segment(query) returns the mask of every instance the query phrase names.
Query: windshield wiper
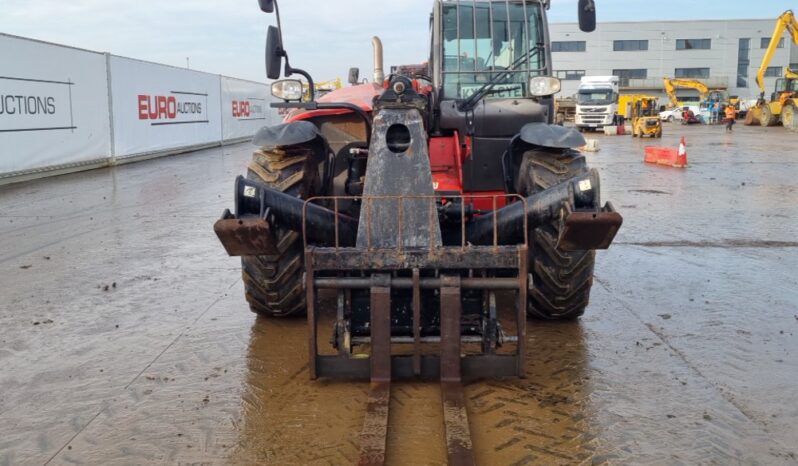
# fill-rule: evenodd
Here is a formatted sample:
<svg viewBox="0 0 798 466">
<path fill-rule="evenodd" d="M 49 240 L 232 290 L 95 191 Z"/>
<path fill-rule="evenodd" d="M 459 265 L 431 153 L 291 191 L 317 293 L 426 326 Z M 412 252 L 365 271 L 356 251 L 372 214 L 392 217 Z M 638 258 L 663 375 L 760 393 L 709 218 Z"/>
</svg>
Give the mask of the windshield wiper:
<svg viewBox="0 0 798 466">
<path fill-rule="evenodd" d="M 478 102 L 484 98 L 500 80 L 508 76 L 513 72 L 517 71 L 517 68 L 524 64 L 529 62 L 532 58 L 538 55 L 543 48 L 543 45 L 537 45 L 524 55 L 520 57 L 508 68 L 495 75 L 487 82 L 483 85 L 467 99 L 458 105 L 458 109 L 463 112 L 467 112 L 473 110 Z"/>
</svg>

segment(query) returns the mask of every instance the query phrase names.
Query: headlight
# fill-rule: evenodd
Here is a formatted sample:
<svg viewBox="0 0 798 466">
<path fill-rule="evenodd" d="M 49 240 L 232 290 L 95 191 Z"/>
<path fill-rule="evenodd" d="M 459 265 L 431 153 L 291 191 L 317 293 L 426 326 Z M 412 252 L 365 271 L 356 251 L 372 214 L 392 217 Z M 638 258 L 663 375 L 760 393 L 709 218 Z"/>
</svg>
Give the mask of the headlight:
<svg viewBox="0 0 798 466">
<path fill-rule="evenodd" d="M 271 92 L 273 96 L 286 101 L 301 101 L 303 94 L 303 87 L 301 81 L 297 80 L 280 80 L 272 83 Z"/>
<path fill-rule="evenodd" d="M 561 89 L 561 83 L 559 78 L 539 76 L 530 78 L 529 86 L 530 94 L 537 97 L 548 96 L 558 93 Z"/>
</svg>

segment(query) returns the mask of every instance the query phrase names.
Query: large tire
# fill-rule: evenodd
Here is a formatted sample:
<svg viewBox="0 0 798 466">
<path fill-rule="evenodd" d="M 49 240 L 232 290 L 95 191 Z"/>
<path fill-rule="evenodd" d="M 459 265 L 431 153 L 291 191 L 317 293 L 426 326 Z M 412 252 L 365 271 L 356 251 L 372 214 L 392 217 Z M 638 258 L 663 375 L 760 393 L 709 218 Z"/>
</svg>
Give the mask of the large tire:
<svg viewBox="0 0 798 466">
<path fill-rule="evenodd" d="M 590 290 L 592 285 L 595 254 L 593 250 L 568 252 L 556 249 L 560 226 L 559 221 L 554 221 L 530 232 L 530 251 L 529 270 L 532 276 L 532 288 L 529 294 L 527 314 L 531 317 L 553 320 L 569 320 L 577 318 L 582 315 L 589 301 Z M 580 152 L 569 150 L 531 150 L 524 153 L 519 172 L 517 192 L 525 196 L 544 190 L 571 178 L 588 172 L 585 157 Z"/>
<path fill-rule="evenodd" d="M 788 103 L 783 107 L 781 117 L 784 127 L 793 132 L 798 132 L 798 109 L 793 105 Z"/>
<path fill-rule="evenodd" d="M 759 118 L 759 124 L 763 127 L 775 126 L 778 122 L 777 118 L 772 112 L 768 104 L 766 104 L 761 106 Z"/>
<path fill-rule="evenodd" d="M 252 311 L 260 315 L 275 317 L 282 317 L 303 314 L 305 310 L 305 295 L 302 282 L 303 267 L 303 244 L 300 233 L 277 227 L 275 232 L 278 254 L 273 256 L 242 256 L 242 273 L 246 298 Z M 314 161 L 311 149 L 299 146 L 292 146 L 269 150 L 262 149 L 255 152 L 248 167 L 247 178 L 264 183 L 278 190 L 299 198 L 306 199 L 316 192 L 319 178 L 317 165 Z"/>
</svg>

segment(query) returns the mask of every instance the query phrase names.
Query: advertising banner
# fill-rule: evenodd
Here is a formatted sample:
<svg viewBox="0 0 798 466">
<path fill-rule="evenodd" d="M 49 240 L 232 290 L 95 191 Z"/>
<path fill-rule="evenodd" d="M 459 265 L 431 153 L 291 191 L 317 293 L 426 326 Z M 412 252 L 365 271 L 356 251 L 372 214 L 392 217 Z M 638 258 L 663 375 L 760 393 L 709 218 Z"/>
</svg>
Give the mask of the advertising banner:
<svg viewBox="0 0 798 466">
<path fill-rule="evenodd" d="M 0 173 L 31 171 L 40 168 L 101 161 L 110 157 L 111 150 L 106 58 L 104 54 L 86 51 L 0 34 L 0 63 L 4 64 L 0 73 Z"/>
<path fill-rule="evenodd" d="M 220 76 L 120 57 L 110 56 L 115 156 L 121 158 L 221 142 Z"/>
<path fill-rule="evenodd" d="M 228 141 L 253 136 L 261 127 L 278 123 L 278 116 L 276 110 L 268 106 L 273 100 L 266 84 L 221 76 L 222 98 L 222 120 L 223 140 Z"/>
</svg>

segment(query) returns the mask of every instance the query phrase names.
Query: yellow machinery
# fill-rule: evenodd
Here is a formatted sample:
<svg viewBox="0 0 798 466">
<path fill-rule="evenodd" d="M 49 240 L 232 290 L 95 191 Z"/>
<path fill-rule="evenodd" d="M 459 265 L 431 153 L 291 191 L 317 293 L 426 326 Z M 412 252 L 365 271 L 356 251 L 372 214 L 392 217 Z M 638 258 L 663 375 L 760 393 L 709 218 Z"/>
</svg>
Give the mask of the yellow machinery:
<svg viewBox="0 0 798 466">
<path fill-rule="evenodd" d="M 682 106 L 675 93 L 675 88 L 684 88 L 695 89 L 700 93 L 699 102 L 702 102 L 706 99 L 710 92 L 709 88 L 702 82 L 694 79 L 678 79 L 664 78 L 663 82 L 665 91 L 673 107 L 682 108 Z"/>
<path fill-rule="evenodd" d="M 769 46 L 766 51 L 756 77 L 757 84 L 760 90 L 760 97 L 756 106 L 749 111 L 745 121 L 747 125 L 758 123 L 762 126 L 772 126 L 777 124 L 781 121 L 785 127 L 793 131 L 798 131 L 798 72 L 787 67 L 783 78 L 778 78 L 775 88 L 768 101 L 765 97 L 766 92 L 764 78 L 767 69 L 777 49 L 785 30 L 789 32 L 794 43 L 798 46 L 798 21 L 792 11 L 788 10 L 777 19 L 776 24 Z"/>
<path fill-rule="evenodd" d="M 710 90 L 703 82 L 695 79 L 678 79 L 664 78 L 664 89 L 671 103 L 675 107 L 680 108 L 684 106 L 684 103 L 680 102 L 675 94 L 675 88 L 688 88 L 697 90 L 699 93 L 699 104 L 703 104 L 709 101 L 714 102 L 716 101 L 721 103 L 721 105 L 736 104 L 738 98 L 731 99 L 726 91 L 717 89 Z"/>
<path fill-rule="evenodd" d="M 630 115 L 628 116 L 631 120 L 633 137 L 642 137 L 646 136 L 654 138 L 661 138 L 662 134 L 662 125 L 658 114 L 657 105 L 657 99 L 647 96 L 634 96 L 631 102 Z"/>
<path fill-rule="evenodd" d="M 643 99 L 652 99 L 656 101 L 657 98 L 655 96 L 651 96 L 638 94 L 619 95 L 618 108 L 618 114 L 622 116 L 627 120 L 631 120 L 632 116 L 632 107 L 636 101 Z"/>
<path fill-rule="evenodd" d="M 339 77 L 335 79 L 326 81 L 322 81 L 314 84 L 315 93 L 315 97 L 318 98 L 326 94 L 335 90 L 341 89 L 343 86 L 342 81 Z M 303 87 L 305 95 L 306 101 L 309 97 L 308 87 L 307 83 L 303 83 Z"/>
</svg>

